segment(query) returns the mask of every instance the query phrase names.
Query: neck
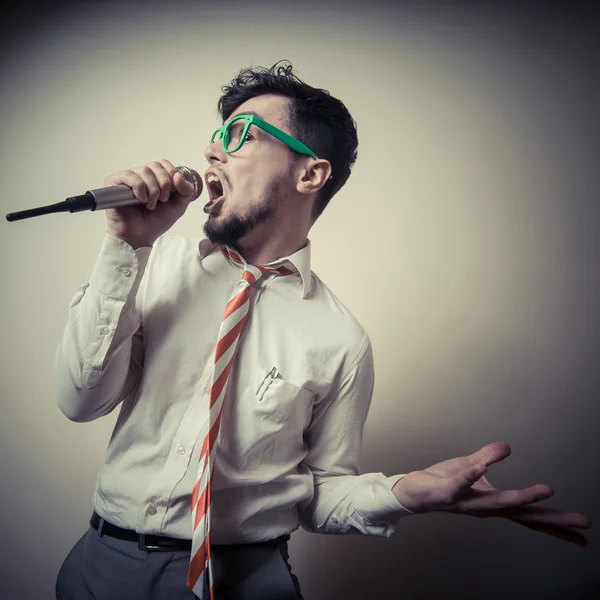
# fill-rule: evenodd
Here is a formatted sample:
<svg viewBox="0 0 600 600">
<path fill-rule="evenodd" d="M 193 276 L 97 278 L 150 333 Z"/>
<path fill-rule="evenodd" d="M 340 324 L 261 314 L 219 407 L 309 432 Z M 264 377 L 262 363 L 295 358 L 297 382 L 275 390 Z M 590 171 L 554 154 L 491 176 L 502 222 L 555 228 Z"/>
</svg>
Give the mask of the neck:
<svg viewBox="0 0 600 600">
<path fill-rule="evenodd" d="M 299 223 L 300 220 L 296 214 L 296 218 L 271 220 L 258 226 L 244 237 L 240 239 L 236 245 L 236 249 L 248 263 L 257 266 L 266 264 L 286 256 L 290 256 L 302 248 L 307 244 L 307 236 L 310 228 L 308 224 Z"/>
<path fill-rule="evenodd" d="M 307 244 L 307 235 L 297 236 L 293 240 L 289 237 L 285 240 L 269 238 L 265 239 L 253 238 L 253 231 L 236 244 L 236 249 L 248 264 L 258 266 L 267 264 L 283 257 L 290 256 L 302 248 Z"/>
</svg>

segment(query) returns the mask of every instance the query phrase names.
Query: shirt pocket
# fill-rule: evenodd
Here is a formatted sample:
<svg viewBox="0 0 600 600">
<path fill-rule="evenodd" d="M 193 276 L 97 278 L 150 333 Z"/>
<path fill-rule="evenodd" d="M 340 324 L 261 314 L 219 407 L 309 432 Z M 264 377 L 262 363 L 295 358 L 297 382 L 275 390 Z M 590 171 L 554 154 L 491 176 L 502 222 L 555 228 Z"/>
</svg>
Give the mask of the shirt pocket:
<svg viewBox="0 0 600 600">
<path fill-rule="evenodd" d="M 303 435 L 311 420 L 314 396 L 311 392 L 284 379 L 281 373 L 259 367 L 254 373 L 238 400 L 229 408 L 229 412 L 226 416 L 227 434 L 223 434 L 223 426 L 220 433 L 220 450 L 218 456 L 222 469 L 229 469 L 228 478 L 233 479 L 239 473 L 250 470 L 264 472 L 270 481 L 280 474 L 288 472 L 299 464 L 306 454 L 305 442 Z"/>
<path fill-rule="evenodd" d="M 275 366 L 269 372 L 260 366 L 255 376 L 253 391 L 253 410 L 256 416 L 265 421 L 270 421 L 276 426 L 285 426 L 286 430 L 297 433 L 303 433 L 310 423 L 314 395 L 307 389 L 297 386 L 285 379 Z"/>
</svg>

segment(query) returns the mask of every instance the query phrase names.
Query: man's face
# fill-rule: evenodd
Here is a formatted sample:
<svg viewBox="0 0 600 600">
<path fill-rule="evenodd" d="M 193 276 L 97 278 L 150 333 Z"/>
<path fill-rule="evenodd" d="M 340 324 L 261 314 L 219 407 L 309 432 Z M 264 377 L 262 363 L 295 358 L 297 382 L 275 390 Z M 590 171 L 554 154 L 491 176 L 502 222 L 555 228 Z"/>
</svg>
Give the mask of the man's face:
<svg viewBox="0 0 600 600">
<path fill-rule="evenodd" d="M 206 174 L 216 173 L 222 185 L 223 191 L 221 199 L 211 203 L 207 209 L 209 216 L 204 226 L 204 233 L 214 243 L 226 244 L 235 247 L 238 241 L 260 226 L 272 225 L 278 213 L 283 207 L 283 199 L 295 189 L 292 175 L 293 153 L 285 144 L 258 127 L 251 125 L 247 139 L 239 150 L 230 154 L 225 153 L 220 139 L 206 148 L 205 155 L 211 166 Z M 289 98 L 270 94 L 253 98 L 240 105 L 227 121 L 238 115 L 253 113 L 275 126 L 291 134 L 288 123 Z M 211 199 L 216 195 L 207 181 Z"/>
</svg>

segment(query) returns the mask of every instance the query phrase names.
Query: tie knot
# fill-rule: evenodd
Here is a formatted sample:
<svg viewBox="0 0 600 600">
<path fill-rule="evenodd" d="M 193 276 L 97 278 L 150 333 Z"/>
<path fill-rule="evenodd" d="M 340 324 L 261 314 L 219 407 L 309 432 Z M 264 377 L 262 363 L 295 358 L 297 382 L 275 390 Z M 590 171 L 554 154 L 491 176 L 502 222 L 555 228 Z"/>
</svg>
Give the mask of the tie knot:
<svg viewBox="0 0 600 600">
<path fill-rule="evenodd" d="M 293 266 L 289 261 L 285 261 L 279 266 L 256 266 L 247 263 L 240 254 L 227 246 L 222 246 L 221 248 L 224 255 L 230 263 L 242 268 L 244 271 L 242 277 L 242 281 L 247 281 L 251 286 L 264 276 L 272 272 L 277 272 L 278 275 L 288 275 L 295 272 Z"/>
</svg>

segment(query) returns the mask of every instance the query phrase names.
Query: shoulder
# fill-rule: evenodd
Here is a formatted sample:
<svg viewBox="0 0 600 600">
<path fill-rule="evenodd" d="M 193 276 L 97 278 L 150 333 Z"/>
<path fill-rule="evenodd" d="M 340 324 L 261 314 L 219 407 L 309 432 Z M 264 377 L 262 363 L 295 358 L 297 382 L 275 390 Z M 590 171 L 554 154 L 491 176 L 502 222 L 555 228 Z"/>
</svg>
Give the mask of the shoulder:
<svg viewBox="0 0 600 600">
<path fill-rule="evenodd" d="M 366 354 L 371 352 L 371 343 L 369 335 L 360 321 L 343 301 L 337 295 L 315 272 L 311 270 L 312 282 L 310 300 L 322 315 L 323 332 L 333 336 L 348 350 L 348 357 L 352 356 L 355 360 L 359 360 Z"/>
</svg>

